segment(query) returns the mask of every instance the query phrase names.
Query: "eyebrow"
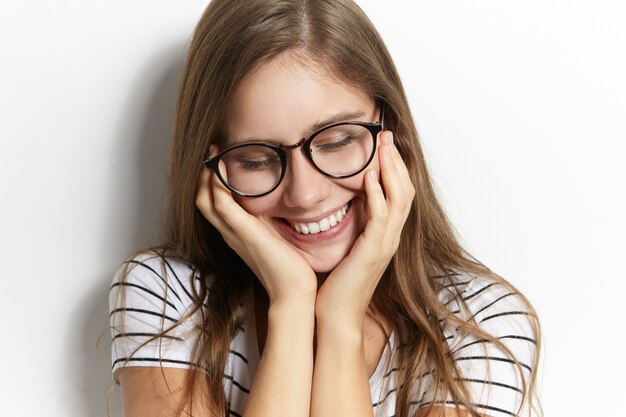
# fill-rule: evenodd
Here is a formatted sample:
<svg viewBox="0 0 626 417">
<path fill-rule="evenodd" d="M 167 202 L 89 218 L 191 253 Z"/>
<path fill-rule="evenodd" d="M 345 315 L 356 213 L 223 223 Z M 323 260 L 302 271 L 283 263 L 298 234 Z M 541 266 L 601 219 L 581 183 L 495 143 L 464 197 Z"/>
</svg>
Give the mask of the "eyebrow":
<svg viewBox="0 0 626 417">
<path fill-rule="evenodd" d="M 318 122 L 309 127 L 305 136 L 303 137 L 308 137 L 315 132 L 325 127 L 336 123 L 352 121 L 363 117 L 367 114 L 361 111 L 357 111 L 353 112 L 344 112 L 338 113 L 324 120 Z M 230 138 L 228 138 L 225 144 L 225 147 L 229 147 L 240 144 L 249 143 L 267 143 L 279 145 L 283 143 L 282 142 L 273 138 L 248 138 L 241 140 Z"/>
</svg>

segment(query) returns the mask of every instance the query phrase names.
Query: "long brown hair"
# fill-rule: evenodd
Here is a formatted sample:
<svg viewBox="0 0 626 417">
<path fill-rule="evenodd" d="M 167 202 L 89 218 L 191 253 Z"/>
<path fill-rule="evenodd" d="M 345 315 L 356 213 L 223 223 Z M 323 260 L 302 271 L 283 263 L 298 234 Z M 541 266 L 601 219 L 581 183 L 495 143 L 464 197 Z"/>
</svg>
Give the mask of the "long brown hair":
<svg viewBox="0 0 626 417">
<path fill-rule="evenodd" d="M 228 105 L 242 79 L 256 67 L 286 53 L 321 66 L 339 80 L 362 89 L 384 106 L 386 128 L 394 133 L 395 141 L 410 173 L 416 192 L 411 211 L 403 230 L 400 246 L 377 289 L 372 302 L 378 311 L 391 320 L 401 342 L 396 413 L 397 417 L 408 417 L 419 376 L 425 373 L 433 374 L 438 393 L 449 393 L 454 403 L 478 415 L 466 386 L 445 342 L 441 322 L 449 323 L 467 334 L 494 344 L 514 361 L 522 373 L 521 366 L 502 342 L 481 330 L 475 322 L 460 320 L 438 298 L 442 287 L 455 282 L 449 271 L 458 270 L 490 277 L 501 285 L 514 290 L 510 285 L 474 259 L 462 249 L 435 195 L 400 78 L 384 43 L 363 11 L 350 0 L 212 0 L 198 24 L 191 43 L 179 93 L 169 179 L 169 205 L 166 217 L 167 242 L 163 245 L 170 256 L 178 257 L 194 265 L 195 272 L 204 277 L 205 286 L 196 296 L 195 310 L 201 310 L 203 302 L 207 305 L 196 348 L 196 360 L 208 364 L 209 374 L 190 373 L 189 398 L 199 378 L 207 378 L 207 398 L 215 410 L 226 410 L 222 380 L 230 343 L 245 316 L 241 308 L 244 290 L 254 277 L 244 263 L 225 243 L 221 236 L 195 207 L 202 164 L 210 145 L 219 138 Z M 538 355 L 524 389 L 524 404 L 533 399 Z M 521 296 L 532 323 L 538 345 L 540 334 L 533 307 Z M 433 275 L 444 276 L 434 281 Z"/>
</svg>

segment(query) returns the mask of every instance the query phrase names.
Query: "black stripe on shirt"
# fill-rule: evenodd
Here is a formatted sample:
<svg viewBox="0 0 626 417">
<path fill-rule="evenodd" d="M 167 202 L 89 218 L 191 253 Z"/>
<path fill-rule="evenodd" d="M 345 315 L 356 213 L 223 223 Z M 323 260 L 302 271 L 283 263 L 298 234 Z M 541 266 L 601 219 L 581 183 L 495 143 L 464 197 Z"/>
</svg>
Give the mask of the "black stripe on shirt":
<svg viewBox="0 0 626 417">
<path fill-rule="evenodd" d="M 127 261 L 126 263 L 132 264 L 139 265 L 151 271 L 152 272 L 161 279 L 161 281 L 165 284 L 169 291 L 171 291 L 179 301 L 183 302 L 181 298 L 178 294 L 170 285 L 166 279 L 154 269 L 145 263 L 144 262 L 132 259 L 132 260 Z"/>
<path fill-rule="evenodd" d="M 114 314 L 120 312 L 134 312 L 146 314 L 155 316 L 168 320 L 172 322 L 177 322 L 177 320 L 161 313 L 155 312 L 148 310 L 133 308 L 117 308 L 112 311 L 111 312 L 109 316 L 110 317 Z"/>
<path fill-rule="evenodd" d="M 528 315 L 528 313 L 524 311 L 506 311 L 508 312 L 503 312 L 494 314 L 481 319 L 479 323 L 483 323 L 484 322 L 498 317 L 516 315 Z"/>
<path fill-rule="evenodd" d="M 248 364 L 248 361 L 246 357 L 245 357 L 239 352 L 231 349 L 230 351 L 229 349 L 229 353 L 240 358 L 247 364 Z"/>
<path fill-rule="evenodd" d="M 147 288 L 141 286 L 137 284 L 126 282 L 116 282 L 111 286 L 110 290 L 117 286 L 123 286 L 134 287 L 146 292 L 162 301 L 171 307 L 177 312 L 179 312 L 175 305 L 153 291 Z"/>
<path fill-rule="evenodd" d="M 380 400 L 377 402 L 372 404 L 373 409 L 374 408 L 379 406 L 385 402 L 391 394 L 397 391 L 397 388 L 394 388 L 387 392 L 385 396 Z"/>
<path fill-rule="evenodd" d="M 498 382 L 487 380 L 476 379 L 464 378 L 457 378 L 457 380 L 467 382 L 478 383 L 483 384 L 487 384 L 501 387 L 516 391 L 517 392 L 522 393 L 524 392 L 520 389 L 514 386 Z"/>
<path fill-rule="evenodd" d="M 171 265 L 167 258 L 163 257 L 163 259 L 166 265 L 171 272 L 174 276 L 178 283 L 180 285 L 184 292 L 191 301 L 193 301 L 193 297 L 191 293 L 189 292 L 187 288 L 181 281 L 174 269 Z"/>
<path fill-rule="evenodd" d="M 467 296 L 462 297 L 463 301 L 468 301 L 474 297 L 478 295 L 484 291 L 495 285 L 497 285 L 498 284 L 494 282 L 486 285 L 483 287 L 477 290 L 473 293 Z M 460 294 L 458 293 L 453 296 L 453 298 L 449 300 L 444 303 L 443 304 L 447 306 L 448 305 L 454 301 L 457 300 L 457 296 Z M 461 294 L 465 294 L 467 290 L 465 288 L 464 290 L 459 293 Z"/>
<path fill-rule="evenodd" d="M 381 378 L 383 379 L 387 378 L 394 372 L 400 371 L 399 370 L 399 368 L 395 367 L 391 369 Z"/>
<path fill-rule="evenodd" d="M 505 335 L 507 336 L 502 336 L 497 339 L 514 339 L 527 341 L 532 343 L 536 345 L 537 344 L 536 340 L 533 339 L 525 336 L 513 335 Z"/>
<path fill-rule="evenodd" d="M 118 363 L 123 362 L 142 362 L 165 363 L 170 363 L 186 365 L 192 368 L 199 368 L 209 372 L 209 370 L 206 366 L 202 366 L 198 364 L 187 361 L 179 360 L 158 358 L 138 357 L 124 357 L 118 359 L 113 362 L 112 368 L 114 368 Z"/>
<path fill-rule="evenodd" d="M 469 319 L 470 320 L 474 318 L 479 314 L 488 308 L 494 305 L 503 299 L 512 295 L 516 295 L 518 293 L 512 292 L 506 294 L 499 297 L 490 303 L 480 309 L 473 314 Z"/>
<path fill-rule="evenodd" d="M 472 278 L 466 281 L 460 281 L 447 284 L 444 285 L 443 284 L 442 289 L 447 289 L 453 287 L 457 287 L 469 285 L 471 283 L 475 280 L 475 277 L 472 277 Z"/>
<path fill-rule="evenodd" d="M 184 341 L 182 338 L 165 334 L 165 335 L 158 333 L 133 332 L 127 333 L 119 333 L 115 335 L 112 339 L 113 341 L 119 338 L 128 337 L 140 337 L 165 338 L 175 340 L 182 342 Z"/>
<path fill-rule="evenodd" d="M 476 344 L 487 343 L 491 341 L 484 339 L 480 339 L 465 344 L 457 348 L 451 352 L 453 355 L 466 348 Z M 530 342 L 536 345 L 536 341 L 534 339 L 523 336 L 513 335 L 507 335 L 496 338 L 500 340 L 505 339 L 511 339 L 522 340 Z"/>
<path fill-rule="evenodd" d="M 224 379 L 230 380 L 232 383 L 234 385 L 240 389 L 243 392 L 247 394 L 251 393 L 250 392 L 249 388 L 247 388 L 242 385 L 237 381 L 235 380 L 233 376 L 225 374 L 224 375 Z"/>
<path fill-rule="evenodd" d="M 393 372 L 397 372 L 400 371 L 400 368 L 393 368 L 386 373 L 382 378 L 383 379 L 388 378 Z M 434 369 L 430 370 L 423 373 L 417 378 L 420 379 L 430 375 L 434 374 Z"/>
<path fill-rule="evenodd" d="M 465 344 L 450 352 L 453 354 L 453 355 L 457 353 L 461 350 L 476 344 L 488 343 L 489 341 L 485 339 L 480 339 Z"/>
<path fill-rule="evenodd" d="M 471 294 L 466 297 L 463 298 L 464 301 L 467 301 L 483 292 L 484 291 L 494 286 L 495 285 L 497 285 L 497 283 L 491 283 L 489 284 L 488 284 Z"/>
<path fill-rule="evenodd" d="M 379 402 L 373 403 L 373 407 L 379 406 L 380 405 L 386 401 L 390 394 L 397 391 L 398 388 L 393 388 L 384 395 L 382 400 L 377 401 Z M 427 376 L 434 374 L 434 369 L 423 373 L 422 375 L 417 378 L 421 380 Z M 395 368 L 394 368 L 384 377 L 382 378 L 386 378 L 392 371 L 396 371 L 399 369 Z M 427 390 L 422 394 L 422 397 L 419 402 L 421 402 L 426 394 Z M 406 382 L 402 383 L 404 384 L 400 384 L 400 388 L 402 388 L 408 383 Z"/>
<path fill-rule="evenodd" d="M 510 359 L 498 357 L 484 356 L 471 356 L 467 357 L 463 357 L 455 358 L 456 361 L 477 360 L 491 360 L 495 361 L 506 362 L 514 365 L 517 363 L 516 362 Z M 518 364 L 525 368 L 529 371 L 532 372 L 532 368 L 528 365 L 521 362 Z"/>
</svg>

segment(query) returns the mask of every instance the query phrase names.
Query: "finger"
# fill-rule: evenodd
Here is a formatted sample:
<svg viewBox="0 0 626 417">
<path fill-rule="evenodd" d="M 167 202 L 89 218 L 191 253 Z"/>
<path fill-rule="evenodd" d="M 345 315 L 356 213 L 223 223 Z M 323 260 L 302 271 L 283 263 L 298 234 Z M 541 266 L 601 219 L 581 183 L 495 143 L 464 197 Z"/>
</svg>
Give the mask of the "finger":
<svg viewBox="0 0 626 417">
<path fill-rule="evenodd" d="M 245 221 L 246 213 L 233 198 L 231 191 L 220 181 L 217 175 L 213 174 L 211 181 L 211 189 L 213 196 L 213 202 L 215 210 L 230 226 L 234 228 L 242 222 Z"/>
<path fill-rule="evenodd" d="M 247 212 L 235 201 L 231 192 L 219 179 L 217 175 L 213 174 L 212 185 L 213 199 L 215 210 L 218 213 L 234 235 L 236 235 L 232 237 L 240 240 L 244 235 L 248 244 L 256 244 L 267 239 L 267 228 L 264 227 L 257 218 Z"/>
<path fill-rule="evenodd" d="M 404 165 L 398 153 L 393 141 L 393 134 L 390 132 L 384 132 L 381 137 L 380 159 L 381 175 L 386 194 L 389 197 L 395 197 L 399 196 L 401 182 L 400 177 L 400 165 Z"/>
<path fill-rule="evenodd" d="M 226 235 L 232 233 L 231 228 L 226 223 L 219 213 L 215 209 L 214 205 L 213 186 L 213 178 L 216 175 L 211 171 L 205 168 L 201 174 L 199 187 L 196 199 L 196 205 L 204 217 L 226 238 Z"/>
<path fill-rule="evenodd" d="M 212 206 L 211 208 L 212 197 L 210 189 L 210 180 L 211 172 L 208 168 L 203 168 L 201 175 L 199 179 L 198 190 L 195 201 L 196 205 L 203 215 L 210 221 L 209 217 L 211 217 Z"/>
<path fill-rule="evenodd" d="M 382 139 L 383 142 L 380 161 L 383 184 L 389 204 L 394 207 L 404 207 L 412 201 L 414 194 L 414 188 L 411 182 L 407 167 L 393 142 L 393 136 L 391 132 L 386 132 Z"/>
<path fill-rule="evenodd" d="M 385 133 L 381 138 L 381 145 L 379 158 L 381 174 L 382 184 L 384 188 L 388 204 L 397 206 L 397 202 L 401 201 L 402 193 L 402 181 L 397 159 L 395 158 L 395 154 L 397 151 L 393 143 L 393 135 L 389 132 L 383 132 Z"/>
<path fill-rule="evenodd" d="M 372 237 L 372 234 L 381 236 L 384 234 L 385 226 L 388 215 L 387 201 L 386 202 L 382 187 L 378 180 L 377 175 L 375 170 L 367 170 L 365 177 L 365 187 L 367 203 L 368 215 L 369 218 L 363 233 L 365 237 Z"/>
<path fill-rule="evenodd" d="M 408 171 L 396 147 L 393 143 L 393 136 L 391 132 L 385 132 L 386 134 L 381 138 L 382 148 L 380 158 L 382 183 L 385 190 L 386 200 L 389 213 L 388 220 L 388 230 L 393 232 L 388 235 L 395 241 L 399 236 L 410 211 L 415 192 L 409 176 Z"/>
</svg>

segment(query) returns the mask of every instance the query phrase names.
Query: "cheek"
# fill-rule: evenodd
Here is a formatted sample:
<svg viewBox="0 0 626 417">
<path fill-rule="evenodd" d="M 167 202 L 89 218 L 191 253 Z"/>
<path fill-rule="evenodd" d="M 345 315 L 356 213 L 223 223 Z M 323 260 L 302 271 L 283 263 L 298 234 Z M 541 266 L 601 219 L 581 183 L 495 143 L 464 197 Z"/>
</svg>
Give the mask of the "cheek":
<svg viewBox="0 0 626 417">
<path fill-rule="evenodd" d="M 380 167 L 378 150 L 377 150 L 372 160 L 368 166 L 360 173 L 352 177 L 340 180 L 336 180 L 336 182 L 345 188 L 355 191 L 365 191 L 364 178 L 367 172 L 371 170 L 375 171 L 377 175 L 377 178 L 380 178 Z"/>
<path fill-rule="evenodd" d="M 265 214 L 270 212 L 272 208 L 276 206 L 276 203 L 272 197 L 272 193 L 270 195 L 261 197 L 253 198 L 249 198 L 238 196 L 233 196 L 234 200 L 247 212 L 252 215 L 256 217 L 260 217 Z"/>
</svg>

